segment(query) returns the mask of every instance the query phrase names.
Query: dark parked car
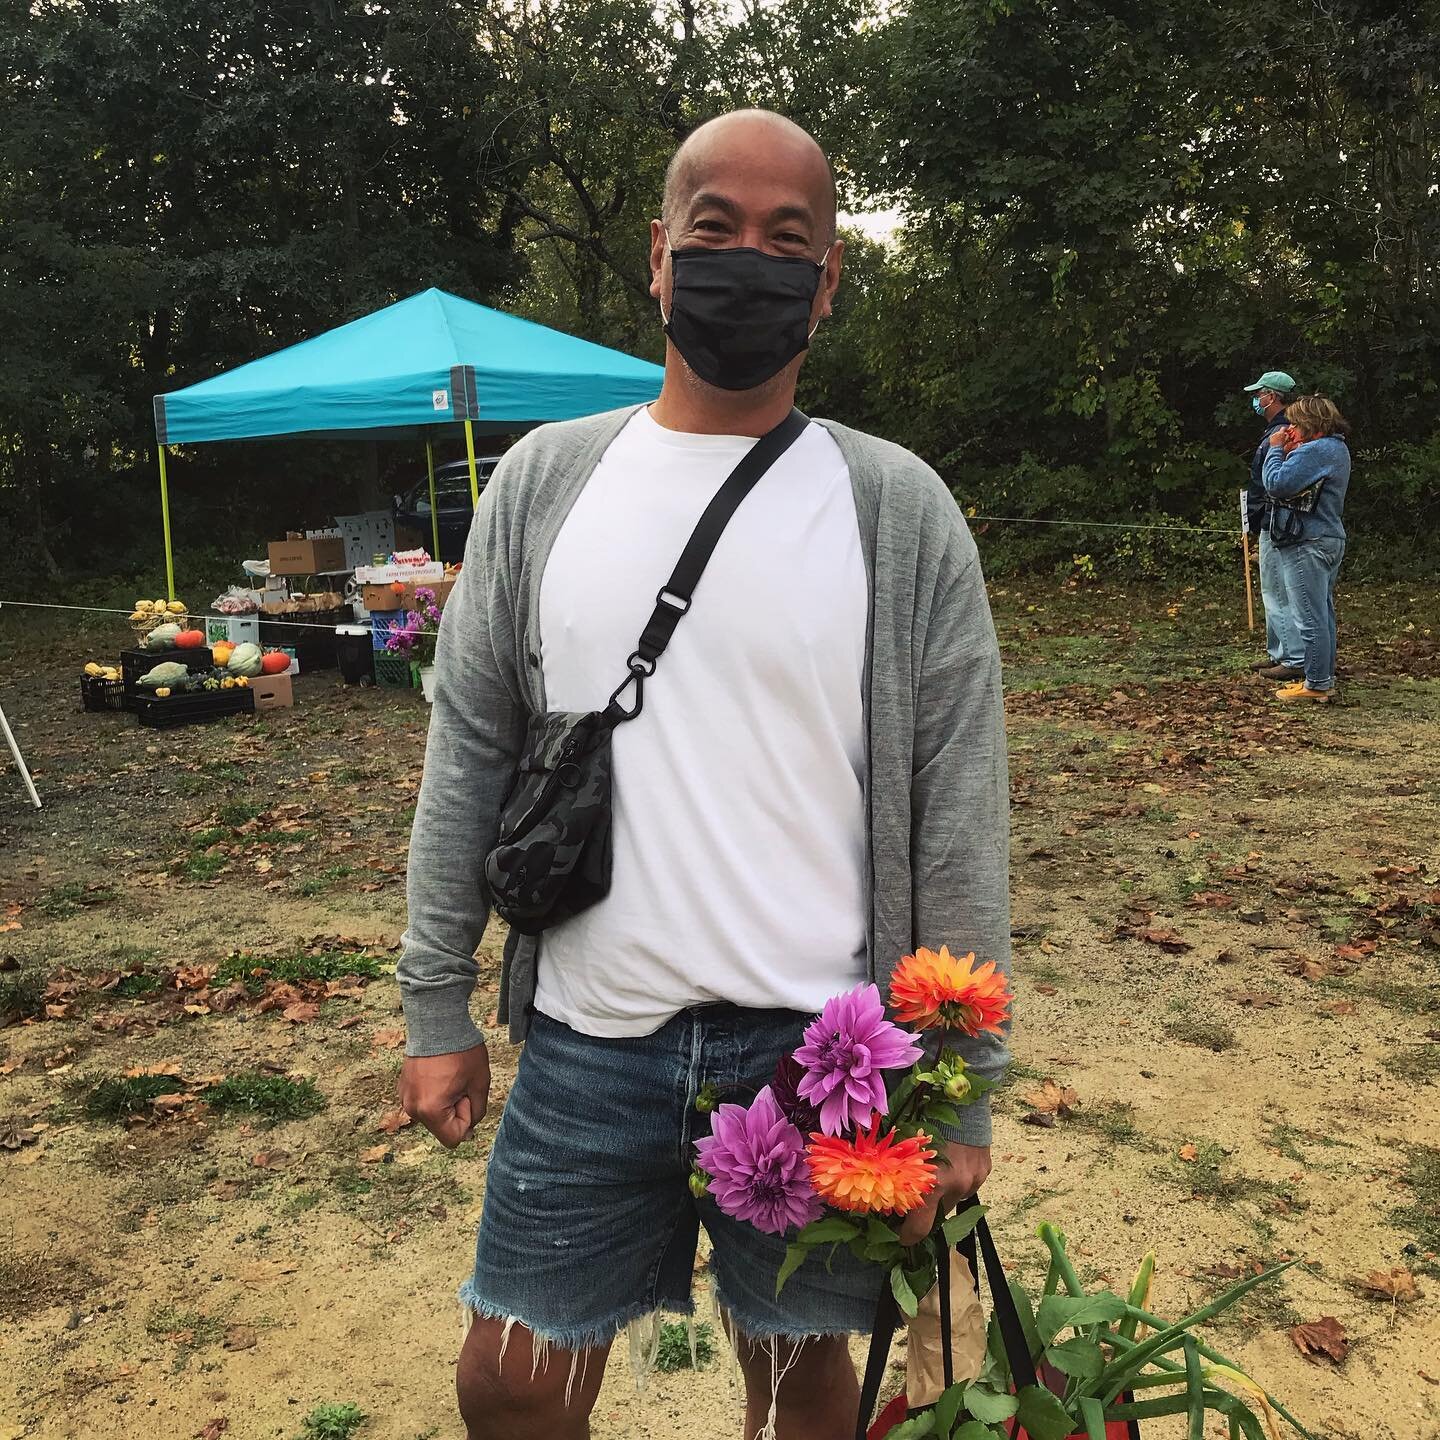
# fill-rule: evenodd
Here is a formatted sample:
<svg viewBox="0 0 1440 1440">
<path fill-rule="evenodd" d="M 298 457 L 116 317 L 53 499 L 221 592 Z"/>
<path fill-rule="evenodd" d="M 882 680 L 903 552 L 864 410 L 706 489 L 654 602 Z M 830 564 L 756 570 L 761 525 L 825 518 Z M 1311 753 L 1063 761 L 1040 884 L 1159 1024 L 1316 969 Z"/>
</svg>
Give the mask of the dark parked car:
<svg viewBox="0 0 1440 1440">
<path fill-rule="evenodd" d="M 440 554 L 438 558 L 449 564 L 462 561 L 473 511 L 468 460 L 462 459 L 437 466 L 435 472 L 436 499 L 439 516 Z M 417 481 L 406 490 L 395 496 L 393 506 L 396 524 L 417 532 L 425 549 L 432 547 L 432 528 L 428 476 L 422 472 Z M 483 491 L 499 460 L 498 456 L 476 457 L 476 470 L 479 489 Z"/>
</svg>

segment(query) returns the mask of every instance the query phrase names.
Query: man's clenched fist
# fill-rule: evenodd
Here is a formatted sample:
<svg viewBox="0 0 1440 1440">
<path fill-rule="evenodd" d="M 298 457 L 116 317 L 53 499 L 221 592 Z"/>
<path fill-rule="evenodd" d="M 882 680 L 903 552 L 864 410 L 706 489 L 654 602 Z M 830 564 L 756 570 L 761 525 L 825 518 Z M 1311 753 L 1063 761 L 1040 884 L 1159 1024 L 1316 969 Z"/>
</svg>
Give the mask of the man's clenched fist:
<svg viewBox="0 0 1440 1440">
<path fill-rule="evenodd" d="M 468 1138 L 486 1112 L 490 1085 L 489 1051 L 483 1043 L 465 1051 L 426 1057 L 406 1057 L 399 1083 L 399 1100 L 405 1111 L 429 1130 L 442 1145 L 452 1149 Z"/>
</svg>

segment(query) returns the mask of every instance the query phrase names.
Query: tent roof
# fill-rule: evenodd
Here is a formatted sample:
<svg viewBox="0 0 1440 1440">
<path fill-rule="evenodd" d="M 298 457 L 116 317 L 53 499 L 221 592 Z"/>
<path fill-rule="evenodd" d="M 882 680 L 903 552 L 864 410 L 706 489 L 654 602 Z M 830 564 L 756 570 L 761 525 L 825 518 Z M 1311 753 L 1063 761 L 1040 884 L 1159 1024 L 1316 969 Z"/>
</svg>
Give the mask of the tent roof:
<svg viewBox="0 0 1440 1440">
<path fill-rule="evenodd" d="M 163 444 L 295 434 L 449 427 L 469 418 L 481 430 L 504 431 L 653 400 L 664 375 L 660 366 L 432 288 L 288 348 L 177 391 L 155 397 L 156 438 Z"/>
</svg>

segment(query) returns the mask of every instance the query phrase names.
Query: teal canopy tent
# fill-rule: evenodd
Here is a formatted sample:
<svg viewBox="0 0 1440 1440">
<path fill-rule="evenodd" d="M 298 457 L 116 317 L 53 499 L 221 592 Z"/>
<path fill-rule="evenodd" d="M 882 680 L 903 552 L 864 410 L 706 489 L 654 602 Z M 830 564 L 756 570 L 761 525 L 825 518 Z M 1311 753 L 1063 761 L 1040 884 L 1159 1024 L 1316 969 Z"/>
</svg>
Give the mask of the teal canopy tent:
<svg viewBox="0 0 1440 1440">
<path fill-rule="evenodd" d="M 473 499 L 479 500 L 473 434 L 514 432 L 537 424 L 654 400 L 664 374 L 660 366 L 432 288 L 298 344 L 154 400 L 169 594 L 175 598 L 165 452 L 170 445 L 286 435 L 343 437 L 360 431 L 384 434 L 424 432 L 431 473 L 433 516 L 433 435 L 465 431 Z"/>
</svg>

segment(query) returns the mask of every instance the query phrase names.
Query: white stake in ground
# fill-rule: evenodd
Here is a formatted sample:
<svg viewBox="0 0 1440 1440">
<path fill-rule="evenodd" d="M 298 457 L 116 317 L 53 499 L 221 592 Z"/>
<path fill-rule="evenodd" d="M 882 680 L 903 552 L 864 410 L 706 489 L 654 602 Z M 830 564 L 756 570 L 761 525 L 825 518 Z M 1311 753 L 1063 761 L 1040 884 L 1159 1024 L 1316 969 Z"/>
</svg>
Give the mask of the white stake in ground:
<svg viewBox="0 0 1440 1440">
<path fill-rule="evenodd" d="M 0 706 L 0 726 L 30 798 L 36 809 L 42 808 L 42 804 L 6 717 L 2 706 Z"/>
</svg>

